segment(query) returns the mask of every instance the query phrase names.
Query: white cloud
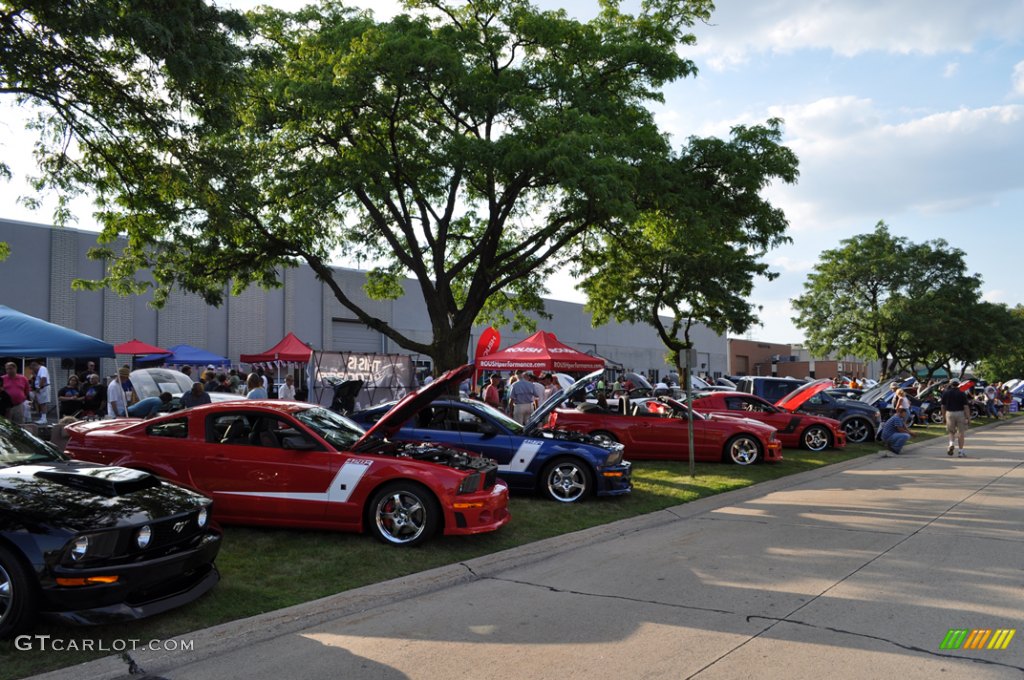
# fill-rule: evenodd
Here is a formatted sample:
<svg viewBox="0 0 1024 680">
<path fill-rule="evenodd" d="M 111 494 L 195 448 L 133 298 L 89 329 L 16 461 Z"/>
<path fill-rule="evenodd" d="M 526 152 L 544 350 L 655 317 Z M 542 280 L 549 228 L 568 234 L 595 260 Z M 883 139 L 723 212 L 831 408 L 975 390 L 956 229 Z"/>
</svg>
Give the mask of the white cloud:
<svg viewBox="0 0 1024 680">
<path fill-rule="evenodd" d="M 1017 63 L 1014 67 L 1012 75 L 1012 90 L 1014 95 L 1020 96 L 1024 96 L 1024 61 L 1022 61 Z"/>
<path fill-rule="evenodd" d="M 927 213 L 995 203 L 1001 194 L 1024 189 L 1024 168 L 1018 160 L 1024 155 L 1024 106 L 1014 105 L 959 110 L 933 114 L 894 123 L 882 123 L 883 112 L 877 111 L 869 100 L 838 97 L 801 106 L 782 107 L 771 113 L 786 118 L 787 143 L 800 159 L 801 182 L 796 187 L 782 186 L 772 189 L 795 225 L 794 214 L 819 225 L 866 217 L 872 221 L 911 210 Z M 790 212 L 790 202 L 799 208 L 799 213 Z"/>
<path fill-rule="evenodd" d="M 960 66 L 958 62 L 949 62 L 945 67 L 943 73 L 943 77 L 948 79 L 954 77 L 959 71 Z"/>
<path fill-rule="evenodd" d="M 768 263 L 773 270 L 781 270 L 787 273 L 807 273 L 811 271 L 817 263 L 817 260 L 805 259 L 795 259 L 785 255 L 781 255 L 773 258 L 769 258 Z"/>
<path fill-rule="evenodd" d="M 987 0 L 982 6 L 955 0 L 910 0 L 870 3 L 841 0 L 761 0 L 756 3 L 719 3 L 709 25 L 694 27 L 699 42 L 693 53 L 713 68 L 722 69 L 746 62 L 752 53 L 787 53 L 802 49 L 821 49 L 848 57 L 872 51 L 906 54 L 968 53 L 980 41 L 989 37 L 1012 39 L 1024 36 L 1024 5 L 1016 0 Z"/>
<path fill-rule="evenodd" d="M 983 292 L 982 299 L 987 302 L 994 303 L 998 303 L 1007 302 L 1010 297 L 1007 291 L 999 289 L 994 289 Z"/>
</svg>

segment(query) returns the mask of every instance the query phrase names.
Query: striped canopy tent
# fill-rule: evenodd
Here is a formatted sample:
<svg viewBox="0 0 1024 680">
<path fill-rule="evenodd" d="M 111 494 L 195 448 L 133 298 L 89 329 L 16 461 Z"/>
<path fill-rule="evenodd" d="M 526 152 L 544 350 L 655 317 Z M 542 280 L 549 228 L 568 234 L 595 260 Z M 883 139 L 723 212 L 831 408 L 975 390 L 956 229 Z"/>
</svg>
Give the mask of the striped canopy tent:
<svg viewBox="0 0 1024 680">
<path fill-rule="evenodd" d="M 605 360 L 579 351 L 559 341 L 552 332 L 540 331 L 520 342 L 503 350 L 485 356 L 478 361 L 479 369 L 504 371 L 519 370 L 538 370 L 572 372 L 586 372 L 605 368 Z"/>
</svg>

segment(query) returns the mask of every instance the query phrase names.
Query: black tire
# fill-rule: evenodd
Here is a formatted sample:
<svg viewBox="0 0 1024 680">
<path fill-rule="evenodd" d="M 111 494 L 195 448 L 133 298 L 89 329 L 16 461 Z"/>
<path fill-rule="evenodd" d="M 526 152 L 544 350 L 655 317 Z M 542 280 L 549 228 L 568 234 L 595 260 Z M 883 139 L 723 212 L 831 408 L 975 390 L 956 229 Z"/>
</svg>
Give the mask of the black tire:
<svg viewBox="0 0 1024 680">
<path fill-rule="evenodd" d="M 575 458 L 562 457 L 551 461 L 543 468 L 539 482 L 539 490 L 546 497 L 558 502 L 567 503 L 582 501 L 593 492 L 594 488 L 593 476 L 586 464 Z"/>
<path fill-rule="evenodd" d="M 864 418 L 858 417 L 854 417 L 846 421 L 843 425 L 844 430 L 846 433 L 848 442 L 856 444 L 873 441 L 875 437 L 874 429 L 870 422 Z"/>
<path fill-rule="evenodd" d="M 367 510 L 367 528 L 380 541 L 390 545 L 411 546 L 417 545 L 430 538 L 436 533 L 441 523 L 441 509 L 435 497 L 422 485 L 405 481 L 397 481 L 385 485 L 374 494 Z"/>
<path fill-rule="evenodd" d="M 821 425 L 812 425 L 805 430 L 801 436 L 801 446 L 806 449 L 815 452 L 824 450 L 828 448 L 832 445 L 830 433 L 827 428 Z"/>
<path fill-rule="evenodd" d="M 760 462 L 763 457 L 762 448 L 760 443 L 755 437 L 745 434 L 741 434 L 731 438 L 726 444 L 723 454 L 724 461 L 744 466 L 754 464 Z"/>
<path fill-rule="evenodd" d="M 20 631 L 28 629 L 35 620 L 38 610 L 38 591 L 33 578 L 18 556 L 0 544 L 0 639 L 9 639 Z"/>
</svg>

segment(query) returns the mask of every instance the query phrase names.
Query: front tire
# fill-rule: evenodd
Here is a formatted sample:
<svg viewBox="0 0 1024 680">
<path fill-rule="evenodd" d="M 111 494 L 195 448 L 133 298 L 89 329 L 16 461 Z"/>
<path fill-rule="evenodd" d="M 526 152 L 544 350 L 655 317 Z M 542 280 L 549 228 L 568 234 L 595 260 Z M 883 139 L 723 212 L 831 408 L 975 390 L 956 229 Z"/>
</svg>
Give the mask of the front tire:
<svg viewBox="0 0 1024 680">
<path fill-rule="evenodd" d="M 20 631 L 26 629 L 34 622 L 38 609 L 38 594 L 32 578 L 19 558 L 4 546 L 0 546 L 0 639 L 8 639 Z"/>
<path fill-rule="evenodd" d="M 543 470 L 541 477 L 540 490 L 549 498 L 558 502 L 565 503 L 578 502 L 592 492 L 593 484 L 591 473 L 580 461 L 568 458 L 560 458 L 548 463 Z"/>
<path fill-rule="evenodd" d="M 927 419 L 931 424 L 936 425 L 944 425 L 945 423 L 942 412 L 941 408 L 935 408 L 929 412 Z"/>
<path fill-rule="evenodd" d="M 848 442 L 857 444 L 868 442 L 874 440 L 874 429 L 866 419 L 857 417 L 849 419 L 843 426 L 847 436 Z"/>
<path fill-rule="evenodd" d="M 735 464 L 744 466 L 754 464 L 760 461 L 762 456 L 761 451 L 761 446 L 757 439 L 749 435 L 738 435 L 729 440 L 726 445 L 725 454 L 726 460 Z"/>
<path fill-rule="evenodd" d="M 805 430 L 801 437 L 801 444 L 808 450 L 816 452 L 827 449 L 830 445 L 830 437 L 826 428 L 820 425 L 813 425 Z"/>
<path fill-rule="evenodd" d="M 404 481 L 389 484 L 381 488 L 373 497 L 369 506 L 367 526 L 377 539 L 391 545 L 411 546 L 420 544 L 435 534 L 440 524 L 441 518 L 440 506 L 430 492 L 419 484 Z"/>
</svg>

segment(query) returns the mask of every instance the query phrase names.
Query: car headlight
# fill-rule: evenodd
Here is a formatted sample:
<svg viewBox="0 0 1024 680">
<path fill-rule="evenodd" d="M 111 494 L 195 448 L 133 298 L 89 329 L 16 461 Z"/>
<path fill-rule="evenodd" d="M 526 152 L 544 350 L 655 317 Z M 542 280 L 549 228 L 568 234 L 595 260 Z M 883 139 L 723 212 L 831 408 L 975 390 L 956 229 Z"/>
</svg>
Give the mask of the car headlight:
<svg viewBox="0 0 1024 680">
<path fill-rule="evenodd" d="M 615 445 L 611 450 L 605 462 L 605 465 L 612 466 L 621 464 L 623 460 L 623 453 L 624 447 L 620 445 Z"/>
<path fill-rule="evenodd" d="M 478 491 L 480 487 L 482 477 L 480 473 L 470 473 L 462 482 L 461 481 L 457 494 L 465 494 L 474 493 Z"/>
<path fill-rule="evenodd" d="M 138 548 L 143 549 L 149 545 L 152 537 L 152 530 L 150 526 L 146 525 L 141 528 L 136 532 L 135 541 Z"/>
<path fill-rule="evenodd" d="M 199 510 L 197 517 L 197 525 L 201 528 L 205 527 L 207 523 L 208 519 L 208 511 L 205 507 Z"/>
<path fill-rule="evenodd" d="M 90 542 L 89 536 L 78 536 L 73 542 L 69 553 L 73 561 L 78 561 L 84 558 L 87 554 Z"/>
</svg>

